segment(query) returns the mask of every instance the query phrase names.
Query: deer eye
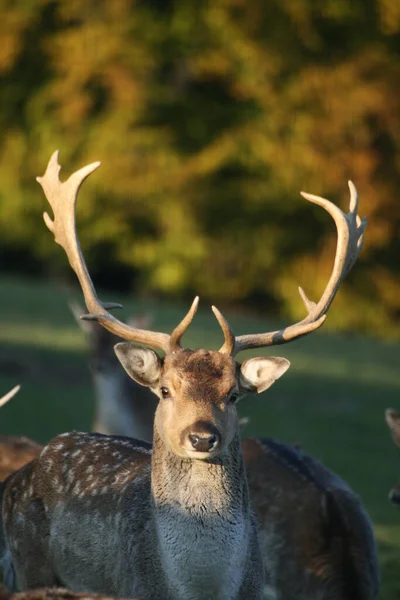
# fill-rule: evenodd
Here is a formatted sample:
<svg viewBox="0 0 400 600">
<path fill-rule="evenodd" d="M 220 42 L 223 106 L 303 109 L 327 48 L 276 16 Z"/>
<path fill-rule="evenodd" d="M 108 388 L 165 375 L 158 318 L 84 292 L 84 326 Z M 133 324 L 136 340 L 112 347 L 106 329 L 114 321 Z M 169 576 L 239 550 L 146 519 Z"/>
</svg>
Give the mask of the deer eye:
<svg viewBox="0 0 400 600">
<path fill-rule="evenodd" d="M 161 394 L 163 399 L 166 399 L 171 397 L 171 395 L 169 389 L 166 387 L 161 387 Z"/>
<path fill-rule="evenodd" d="M 237 393 L 232 393 L 229 397 L 229 403 L 233 403 L 232 404 L 236 403 L 239 397 L 239 394 Z"/>
</svg>

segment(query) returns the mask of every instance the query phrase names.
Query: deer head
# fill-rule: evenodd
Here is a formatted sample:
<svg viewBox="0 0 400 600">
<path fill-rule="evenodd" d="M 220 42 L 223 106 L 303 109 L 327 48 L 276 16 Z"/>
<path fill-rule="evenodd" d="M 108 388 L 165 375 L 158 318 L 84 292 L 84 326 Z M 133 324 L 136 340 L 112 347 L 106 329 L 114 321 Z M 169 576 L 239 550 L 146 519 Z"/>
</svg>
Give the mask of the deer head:
<svg viewBox="0 0 400 600">
<path fill-rule="evenodd" d="M 212 309 L 223 331 L 225 342 L 219 351 L 193 350 L 183 349 L 180 344 L 182 337 L 193 319 L 198 305 L 198 298 L 195 299 L 189 311 L 171 335 L 128 326 L 111 315 L 109 309 L 121 307 L 114 303 L 103 303 L 98 299 L 84 260 L 76 233 L 75 210 L 78 191 L 82 183 L 101 163 L 94 163 L 76 172 L 63 184 L 59 179 L 58 151 L 51 158 L 44 176 L 37 178 L 54 212 L 54 221 L 45 212 L 44 219 L 47 226 L 54 234 L 55 241 L 63 247 L 81 285 L 89 314 L 82 319 L 97 321 L 110 332 L 126 340 L 163 350 L 166 356 L 162 358 L 153 350 L 136 346 L 124 342 L 116 345 L 116 353 L 126 371 L 136 382 L 149 388 L 160 398 L 155 420 L 155 429 L 168 448 L 178 456 L 203 459 L 218 455 L 228 447 L 238 427 L 235 403 L 243 394 L 259 393 L 270 387 L 289 367 L 289 360 L 276 357 L 261 357 L 249 359 L 241 365 L 233 358 L 242 350 L 286 343 L 311 332 L 321 326 L 341 282 L 352 267 L 362 247 L 365 220 L 361 221 L 357 213 L 358 205 L 357 191 L 349 181 L 351 196 L 350 211 L 347 215 L 326 199 L 303 193 L 304 198 L 323 207 L 334 219 L 338 234 L 337 249 L 332 275 L 318 304 L 310 301 L 300 287 L 300 293 L 308 313 L 302 321 L 278 331 L 235 337 L 228 323 L 217 308 Z"/>
<path fill-rule="evenodd" d="M 128 374 L 138 383 L 150 388 L 160 399 L 156 412 L 155 425 L 158 433 L 170 451 L 181 457 L 206 459 L 223 452 L 230 445 L 238 426 L 235 404 L 243 394 L 260 392 L 271 386 L 288 368 L 290 363 L 286 359 L 274 357 L 262 358 L 252 358 L 240 365 L 229 355 L 214 351 L 178 349 L 161 358 L 152 350 L 125 343 L 120 343 L 115 346 L 116 354 Z"/>
</svg>

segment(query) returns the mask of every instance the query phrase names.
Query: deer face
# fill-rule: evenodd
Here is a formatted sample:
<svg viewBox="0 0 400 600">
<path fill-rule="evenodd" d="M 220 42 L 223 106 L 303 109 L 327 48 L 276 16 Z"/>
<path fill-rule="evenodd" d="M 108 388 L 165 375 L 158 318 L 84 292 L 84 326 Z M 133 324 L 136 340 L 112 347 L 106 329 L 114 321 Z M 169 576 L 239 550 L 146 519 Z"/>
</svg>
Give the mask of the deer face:
<svg viewBox="0 0 400 600">
<path fill-rule="evenodd" d="M 392 409 L 387 409 L 385 413 L 386 421 L 388 425 L 391 432 L 394 443 L 400 448 L 400 413 Z M 389 499 L 392 504 L 400 509 L 400 482 L 389 492 Z"/>
<path fill-rule="evenodd" d="M 230 356 L 219 352 L 202 350 L 181 350 L 167 354 L 163 360 L 154 351 L 125 343 L 115 345 L 116 353 L 121 363 L 129 375 L 138 383 L 148 387 L 160 398 L 155 417 L 155 428 L 168 449 L 180 458 L 207 459 L 217 456 L 225 451 L 231 442 L 238 428 L 238 420 L 235 404 L 239 398 L 247 393 L 254 393 L 264 391 L 287 370 L 290 364 L 286 359 L 274 357 L 251 359 L 240 365 Z"/>
</svg>

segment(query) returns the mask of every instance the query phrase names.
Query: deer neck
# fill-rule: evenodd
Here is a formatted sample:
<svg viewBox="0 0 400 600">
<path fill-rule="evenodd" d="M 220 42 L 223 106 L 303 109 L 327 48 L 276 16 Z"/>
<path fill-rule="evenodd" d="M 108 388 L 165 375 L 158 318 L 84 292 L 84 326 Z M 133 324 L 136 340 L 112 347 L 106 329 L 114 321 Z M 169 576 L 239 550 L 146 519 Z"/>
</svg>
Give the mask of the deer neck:
<svg viewBox="0 0 400 600">
<path fill-rule="evenodd" d="M 218 599 L 234 598 L 241 581 L 246 561 L 252 530 L 247 487 L 238 431 L 226 454 L 212 462 L 197 460 L 181 459 L 169 452 L 155 430 L 152 463 L 152 496 L 155 525 L 159 550 L 165 569 L 172 598 L 200 600 L 206 597 Z M 197 598 L 195 590 L 203 589 L 203 595 Z"/>
<path fill-rule="evenodd" d="M 122 369 L 111 369 L 105 372 L 95 374 L 93 378 L 96 397 L 96 410 L 94 426 L 94 430 L 98 432 L 108 434 L 123 435 L 141 439 L 151 442 L 152 436 L 154 415 L 157 399 L 150 392 L 139 387 L 136 383 L 126 376 Z"/>
<path fill-rule="evenodd" d="M 155 429 L 153 440 L 152 473 L 152 495 L 155 508 L 161 510 L 172 505 L 180 508 L 182 512 L 195 515 L 201 504 L 201 514 L 204 518 L 204 511 L 219 512 L 223 509 L 236 510 L 248 509 L 248 489 L 243 458 L 238 430 L 226 453 L 211 461 L 184 459 L 180 458 L 168 450 Z"/>
<path fill-rule="evenodd" d="M 105 372 L 95 373 L 93 377 L 96 397 L 96 409 L 94 429 L 100 433 L 122 435 L 127 435 L 126 429 L 131 427 L 132 416 L 129 410 L 127 412 L 127 402 L 123 395 L 124 392 L 120 373 L 116 369 Z"/>
</svg>

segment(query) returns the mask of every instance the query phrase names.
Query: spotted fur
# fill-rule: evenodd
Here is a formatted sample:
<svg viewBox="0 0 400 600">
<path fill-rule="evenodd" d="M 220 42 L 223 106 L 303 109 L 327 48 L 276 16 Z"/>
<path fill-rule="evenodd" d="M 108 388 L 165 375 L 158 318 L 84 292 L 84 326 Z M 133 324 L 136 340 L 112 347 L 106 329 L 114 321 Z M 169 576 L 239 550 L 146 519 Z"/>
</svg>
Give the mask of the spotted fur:
<svg viewBox="0 0 400 600">
<path fill-rule="evenodd" d="M 235 406 L 229 399 L 228 391 L 239 385 L 237 364 L 229 357 L 212 361 L 212 353 L 198 350 L 197 355 L 181 350 L 182 362 L 174 355 L 166 365 L 152 353 L 146 364 L 161 369 L 156 386 L 170 386 L 172 398 L 160 401 L 156 412 L 153 445 L 132 438 L 75 432 L 59 435 L 44 448 L 39 457 L 12 474 L 4 484 L 2 511 L 4 539 L 3 554 L 10 553 L 18 589 L 64 586 L 75 592 L 83 591 L 146 600 L 202 600 L 209 598 L 220 600 L 262 600 L 264 573 L 255 519 L 250 507 L 248 489 L 239 437 L 239 426 Z M 219 432 L 218 446 L 209 453 L 195 450 L 188 438 L 200 423 Z M 141 369 L 143 353 L 151 351 L 133 348 L 134 365 Z M 191 394 L 192 376 L 197 376 L 202 393 Z M 205 364 L 195 367 L 197 374 L 193 375 L 192 368 L 196 360 Z M 214 386 L 202 384 L 202 376 L 206 382 L 214 380 Z"/>
<path fill-rule="evenodd" d="M 340 478 L 317 461 L 298 449 L 271 439 L 244 439 L 242 447 L 248 478 L 251 502 L 258 521 L 263 558 L 268 575 L 265 597 L 273 599 L 320 600 L 332 597 L 336 600 L 351 600 L 358 597 L 352 586 L 360 590 L 359 597 L 366 600 L 376 597 L 379 586 L 379 572 L 376 551 L 376 545 L 370 520 L 358 498 Z M 101 360 L 101 370 L 92 369 L 97 401 L 99 390 L 106 379 L 111 384 L 107 389 L 103 388 L 102 398 L 107 402 L 111 413 L 121 411 L 124 423 L 131 423 L 136 419 L 143 423 L 143 397 L 135 396 L 136 390 L 127 388 L 131 379 L 116 363 L 112 345 L 119 340 L 106 332 L 96 323 L 91 323 L 91 338 L 90 351 L 97 361 Z M 104 414 L 101 429 L 110 433 L 122 433 Z M 102 344 L 96 343 L 96 330 L 102 337 Z M 149 428 L 152 424 L 153 415 L 147 415 Z"/>
</svg>

